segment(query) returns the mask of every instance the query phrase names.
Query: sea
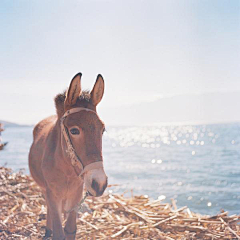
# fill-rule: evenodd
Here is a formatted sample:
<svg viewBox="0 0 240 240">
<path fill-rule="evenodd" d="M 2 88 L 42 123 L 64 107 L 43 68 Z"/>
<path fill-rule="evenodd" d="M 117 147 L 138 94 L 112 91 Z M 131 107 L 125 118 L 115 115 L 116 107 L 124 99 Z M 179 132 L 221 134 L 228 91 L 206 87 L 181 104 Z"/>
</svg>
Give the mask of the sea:
<svg viewBox="0 0 240 240">
<path fill-rule="evenodd" d="M 103 151 L 105 170 L 108 176 L 110 185 L 112 185 L 107 191 L 124 194 L 127 197 L 133 195 L 146 195 L 153 199 L 161 198 L 165 202 L 169 202 L 174 199 L 178 207 L 188 206 L 191 211 L 203 214 L 213 215 L 218 214 L 222 210 L 228 211 L 231 214 L 240 214 L 240 123 L 230 123 L 226 124 L 195 125 L 147 126 L 112 126 L 107 128 L 103 138 Z M 32 133 L 33 127 L 28 127 L 7 127 L 2 134 L 3 139 L 9 143 L 4 150 L 0 152 L 0 165 L 12 168 L 15 172 L 24 169 L 25 174 L 29 174 L 28 163 L 28 155 L 30 146 L 32 142 Z"/>
</svg>

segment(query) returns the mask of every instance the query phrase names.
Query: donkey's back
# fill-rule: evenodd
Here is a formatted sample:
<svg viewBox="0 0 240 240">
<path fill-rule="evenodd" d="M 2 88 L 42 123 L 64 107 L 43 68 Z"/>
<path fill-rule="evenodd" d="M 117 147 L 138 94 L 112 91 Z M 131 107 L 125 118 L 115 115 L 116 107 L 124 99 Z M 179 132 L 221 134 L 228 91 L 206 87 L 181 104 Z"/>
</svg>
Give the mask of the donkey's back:
<svg viewBox="0 0 240 240">
<path fill-rule="evenodd" d="M 47 147 L 52 147 L 48 145 L 50 144 L 46 144 L 49 138 L 53 133 L 53 129 L 55 125 L 57 120 L 57 116 L 51 116 L 41 121 L 34 127 L 33 134 L 33 141 L 32 145 L 30 149 L 29 158 L 29 166 L 31 174 L 35 181 L 43 188 L 45 188 L 43 175 L 42 172 L 42 167 L 41 169 L 44 154 L 46 146 Z"/>
</svg>

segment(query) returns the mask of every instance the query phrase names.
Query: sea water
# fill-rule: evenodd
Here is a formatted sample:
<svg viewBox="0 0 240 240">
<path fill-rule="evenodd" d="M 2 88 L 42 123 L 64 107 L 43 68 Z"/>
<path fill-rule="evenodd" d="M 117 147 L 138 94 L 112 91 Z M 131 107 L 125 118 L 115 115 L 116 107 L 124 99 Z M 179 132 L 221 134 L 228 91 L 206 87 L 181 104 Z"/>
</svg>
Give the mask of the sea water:
<svg viewBox="0 0 240 240">
<path fill-rule="evenodd" d="M 109 185 L 117 185 L 106 190 L 130 195 L 128 194 L 136 194 L 147 195 L 154 199 L 167 197 L 164 201 L 170 202 L 173 197 L 179 207 L 187 205 L 191 210 L 203 214 L 217 214 L 223 209 L 230 212 L 230 214 L 240 214 L 240 123 L 233 123 L 231 124 L 201 125 L 164 126 L 128 127 L 108 127 L 103 139 L 103 150 L 105 170 L 109 178 Z M 26 173 L 29 174 L 28 165 L 28 154 L 30 146 L 32 142 L 32 131 L 33 127 L 8 127 L 3 134 L 4 140 L 9 142 L 6 148 L 0 152 L 0 164 L 11 168 L 15 171 L 24 168 Z"/>
</svg>

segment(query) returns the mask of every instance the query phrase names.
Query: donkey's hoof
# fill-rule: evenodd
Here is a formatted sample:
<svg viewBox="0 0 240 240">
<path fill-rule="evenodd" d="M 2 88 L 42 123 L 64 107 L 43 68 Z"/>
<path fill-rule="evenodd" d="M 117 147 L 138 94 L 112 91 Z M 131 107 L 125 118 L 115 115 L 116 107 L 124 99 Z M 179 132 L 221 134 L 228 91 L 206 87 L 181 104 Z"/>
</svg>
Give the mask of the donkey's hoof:
<svg viewBox="0 0 240 240">
<path fill-rule="evenodd" d="M 52 230 L 48 228 L 46 228 L 45 231 L 45 237 L 44 235 L 43 240 L 47 240 L 48 238 L 52 236 Z"/>
<path fill-rule="evenodd" d="M 66 235 L 66 240 L 75 240 L 77 228 L 75 231 L 71 232 L 67 231 L 64 227 L 65 237 Z"/>
</svg>

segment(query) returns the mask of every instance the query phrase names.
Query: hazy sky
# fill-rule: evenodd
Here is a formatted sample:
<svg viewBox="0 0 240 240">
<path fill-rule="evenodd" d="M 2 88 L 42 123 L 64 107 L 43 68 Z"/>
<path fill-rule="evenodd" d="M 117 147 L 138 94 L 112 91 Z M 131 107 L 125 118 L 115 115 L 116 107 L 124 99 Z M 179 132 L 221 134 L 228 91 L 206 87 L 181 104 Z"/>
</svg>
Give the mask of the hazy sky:
<svg viewBox="0 0 240 240">
<path fill-rule="evenodd" d="M 35 123 L 42 118 L 54 113 L 53 97 L 68 86 L 72 77 L 79 71 L 83 73 L 82 82 L 83 88 L 91 89 L 99 72 L 105 79 L 106 87 L 104 99 L 99 107 L 100 111 L 109 107 L 151 101 L 159 97 L 168 97 L 174 95 L 240 91 L 240 1 L 228 0 L 224 1 L 220 0 L 213 1 L 195 0 L 190 1 L 178 0 L 153 1 L 149 0 L 143 1 L 100 1 L 7 1 L 1 0 L 0 7 L 0 119 L 23 123 Z"/>
</svg>

